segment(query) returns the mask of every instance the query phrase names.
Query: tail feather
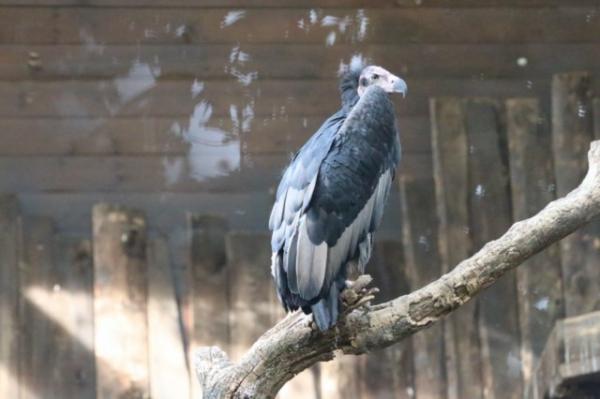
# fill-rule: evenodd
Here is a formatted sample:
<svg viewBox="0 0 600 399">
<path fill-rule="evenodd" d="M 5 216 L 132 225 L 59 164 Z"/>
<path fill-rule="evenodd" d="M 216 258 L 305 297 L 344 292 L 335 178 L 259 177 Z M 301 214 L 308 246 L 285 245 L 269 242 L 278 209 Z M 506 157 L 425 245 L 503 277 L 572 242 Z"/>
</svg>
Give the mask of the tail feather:
<svg viewBox="0 0 600 399">
<path fill-rule="evenodd" d="M 339 289 L 334 281 L 329 291 L 329 295 L 315 304 L 311 306 L 314 320 L 320 331 L 325 331 L 332 327 L 337 321 L 339 314 Z"/>
</svg>

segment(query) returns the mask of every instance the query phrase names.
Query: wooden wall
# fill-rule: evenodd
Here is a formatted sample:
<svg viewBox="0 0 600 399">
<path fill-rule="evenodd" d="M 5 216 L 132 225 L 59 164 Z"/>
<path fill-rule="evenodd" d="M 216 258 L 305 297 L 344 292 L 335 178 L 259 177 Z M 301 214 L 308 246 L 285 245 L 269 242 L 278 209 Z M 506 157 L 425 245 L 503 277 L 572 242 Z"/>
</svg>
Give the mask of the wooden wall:
<svg viewBox="0 0 600 399">
<path fill-rule="evenodd" d="M 281 315 L 268 276 L 266 222 L 280 172 L 293 153 L 339 105 L 336 77 L 339 66 L 359 54 L 405 78 L 409 87 L 407 99 L 395 99 L 404 154 L 371 269 L 382 291 L 381 301 L 427 283 L 501 233 L 513 220 L 526 217 L 571 188 L 581 176 L 583 152 L 594 130 L 592 100 L 600 78 L 600 6 L 596 0 L 312 0 L 306 1 L 240 0 L 0 0 L 0 194 L 0 247 L 0 397 L 115 397 L 119 395 L 173 397 L 163 389 L 177 381 L 178 395 L 197 394 L 197 386 L 189 383 L 189 352 L 195 345 L 217 343 L 237 355 Z M 592 293 L 598 290 L 598 228 L 593 226 L 543 254 L 443 323 L 388 351 L 317 367 L 286 388 L 286 396 L 375 398 L 488 398 L 521 397 L 555 318 L 600 308 Z M 134 331 L 121 331 L 116 320 L 137 321 Z M 263 305 L 260 312 L 248 307 L 248 297 Z M 16 343 L 32 352 L 18 357 Z M 67 371 L 46 375 L 49 367 Z M 164 353 L 165 343 L 178 349 Z M 114 295 L 127 307 L 115 306 Z M 19 333 L 28 326 L 37 326 L 26 334 Z M 124 349 L 121 342 L 138 343 Z M 100 343 L 116 343 L 97 350 Z"/>
</svg>

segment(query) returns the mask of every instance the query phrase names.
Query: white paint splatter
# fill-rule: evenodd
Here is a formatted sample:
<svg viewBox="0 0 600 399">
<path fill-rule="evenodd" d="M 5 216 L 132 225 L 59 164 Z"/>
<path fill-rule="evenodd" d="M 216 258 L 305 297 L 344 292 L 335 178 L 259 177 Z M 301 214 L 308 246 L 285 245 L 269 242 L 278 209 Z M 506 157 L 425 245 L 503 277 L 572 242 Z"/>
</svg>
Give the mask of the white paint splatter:
<svg viewBox="0 0 600 399">
<path fill-rule="evenodd" d="M 516 62 L 519 67 L 526 67 L 528 64 L 528 59 L 525 57 L 521 57 L 517 58 Z"/>
<path fill-rule="evenodd" d="M 316 11 L 317 10 L 311 9 L 309 12 L 309 20 L 312 25 L 316 24 L 318 20 L 318 15 Z"/>
<path fill-rule="evenodd" d="M 336 38 L 336 32 L 330 32 L 327 37 L 325 42 L 327 46 L 332 46 L 335 44 Z"/>
<path fill-rule="evenodd" d="M 485 196 L 486 191 L 484 186 L 480 184 L 478 184 L 475 189 L 475 194 L 476 196 L 481 198 Z"/>
<path fill-rule="evenodd" d="M 203 82 L 196 79 L 195 79 L 192 84 L 191 88 L 192 98 L 196 98 L 204 89 L 205 86 Z"/>
<path fill-rule="evenodd" d="M 177 183 L 181 178 L 183 174 L 184 167 L 184 163 L 182 158 L 177 158 L 172 161 L 169 160 L 168 157 L 163 157 L 162 163 L 164 170 L 164 174 L 167 186 L 171 186 Z"/>
<path fill-rule="evenodd" d="M 244 18 L 246 12 L 243 10 L 232 10 L 227 13 L 221 23 L 221 28 L 229 27 L 241 19 Z"/>
<path fill-rule="evenodd" d="M 188 156 L 188 162 L 191 177 L 198 181 L 204 181 L 210 178 L 225 176 L 235 170 L 239 170 L 241 156 L 239 139 L 232 138 L 230 133 L 218 128 L 207 125 L 212 115 L 212 106 L 205 101 L 200 101 L 196 106 L 190 119 L 188 128 L 183 132 L 183 136 L 186 141 L 191 144 Z"/>
<path fill-rule="evenodd" d="M 154 87 L 156 83 L 156 77 L 160 76 L 160 67 L 152 67 L 146 63 L 142 63 L 136 60 L 130 68 L 126 76 L 115 78 L 114 83 L 122 104 L 127 103 Z"/>
<path fill-rule="evenodd" d="M 321 19 L 321 26 L 327 27 L 329 26 L 333 26 L 337 25 L 339 21 L 339 17 L 328 15 Z"/>
<path fill-rule="evenodd" d="M 535 302 L 534 307 L 539 310 L 542 311 L 547 310 L 549 305 L 550 301 L 548 297 L 544 297 L 539 300 Z"/>
<path fill-rule="evenodd" d="M 366 39 L 368 26 L 369 24 L 369 19 L 366 15 L 365 11 L 361 9 L 357 11 L 356 18 L 358 21 L 359 29 L 358 27 L 357 37 L 358 41 L 362 41 Z"/>
</svg>

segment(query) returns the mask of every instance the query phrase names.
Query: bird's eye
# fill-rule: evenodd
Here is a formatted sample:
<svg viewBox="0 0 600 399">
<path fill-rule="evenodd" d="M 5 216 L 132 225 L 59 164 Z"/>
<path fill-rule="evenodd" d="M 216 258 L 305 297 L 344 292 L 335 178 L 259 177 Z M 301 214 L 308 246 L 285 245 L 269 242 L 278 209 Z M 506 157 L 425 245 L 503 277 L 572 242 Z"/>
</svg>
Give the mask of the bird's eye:
<svg viewBox="0 0 600 399">
<path fill-rule="evenodd" d="M 377 80 L 379 77 L 379 75 L 375 74 L 372 75 L 373 80 Z"/>
</svg>

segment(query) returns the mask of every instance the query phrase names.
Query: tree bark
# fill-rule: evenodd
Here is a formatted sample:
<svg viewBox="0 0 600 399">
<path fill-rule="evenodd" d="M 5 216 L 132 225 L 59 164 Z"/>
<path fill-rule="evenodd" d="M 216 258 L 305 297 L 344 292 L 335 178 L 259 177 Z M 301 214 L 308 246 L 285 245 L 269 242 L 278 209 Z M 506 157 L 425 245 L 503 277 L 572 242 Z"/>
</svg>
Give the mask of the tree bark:
<svg viewBox="0 0 600 399">
<path fill-rule="evenodd" d="M 409 294 L 379 305 L 355 310 L 340 319 L 335 327 L 325 332 L 319 332 L 312 322 L 312 317 L 298 312 L 290 314 L 256 341 L 252 347 L 237 364 L 233 364 L 222 350 L 216 347 L 201 348 L 196 355 L 196 371 L 204 392 L 204 399 L 229 398 L 273 398 L 284 383 L 301 371 L 320 361 L 332 360 L 336 350 L 346 354 L 361 354 L 377 348 L 385 348 L 439 321 L 442 317 L 463 305 L 510 270 L 516 267 L 533 255 L 584 225 L 600 213 L 600 141 L 594 141 L 588 154 L 589 168 L 587 175 L 579 186 L 565 197 L 552 202 L 535 216 L 516 223 L 501 237 L 488 243 L 472 257 L 463 261 L 448 273 L 428 285 Z"/>
</svg>

